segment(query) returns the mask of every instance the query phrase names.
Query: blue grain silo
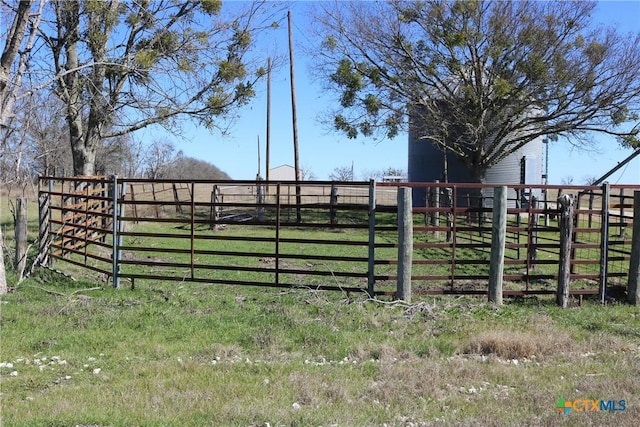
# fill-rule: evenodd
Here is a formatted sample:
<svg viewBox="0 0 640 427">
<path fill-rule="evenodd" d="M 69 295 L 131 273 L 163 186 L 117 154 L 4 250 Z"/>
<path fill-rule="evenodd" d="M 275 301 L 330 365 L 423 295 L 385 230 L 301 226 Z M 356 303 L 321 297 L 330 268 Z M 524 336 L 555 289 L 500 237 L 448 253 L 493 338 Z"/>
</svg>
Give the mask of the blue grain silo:
<svg viewBox="0 0 640 427">
<path fill-rule="evenodd" d="M 509 155 L 487 170 L 484 182 L 495 186 L 507 184 L 527 184 L 538 185 L 542 184 L 543 164 L 543 137 L 539 137 Z M 408 182 L 433 182 L 437 180 L 444 183 L 444 152 L 433 143 L 423 138 L 426 126 L 412 125 L 410 128 L 408 146 Z M 448 151 L 447 156 L 448 181 L 452 183 L 463 183 L 474 182 L 467 166 L 463 163 L 452 153 Z M 424 189 L 415 188 L 413 200 L 414 206 L 425 206 L 425 194 Z M 483 190 L 484 205 L 490 207 L 493 188 Z M 517 197 L 515 191 L 509 191 L 508 198 L 515 201 Z M 509 202 L 513 206 L 515 202 Z"/>
</svg>

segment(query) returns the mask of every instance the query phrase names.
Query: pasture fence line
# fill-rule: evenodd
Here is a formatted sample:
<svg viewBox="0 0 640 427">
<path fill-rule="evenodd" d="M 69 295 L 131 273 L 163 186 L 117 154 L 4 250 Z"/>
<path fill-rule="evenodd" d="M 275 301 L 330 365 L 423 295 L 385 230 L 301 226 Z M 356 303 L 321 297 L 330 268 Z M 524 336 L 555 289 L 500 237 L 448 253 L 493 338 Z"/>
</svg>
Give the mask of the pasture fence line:
<svg viewBox="0 0 640 427">
<path fill-rule="evenodd" d="M 325 181 L 295 182 L 124 179 L 116 177 L 68 178 L 41 177 L 39 186 L 40 216 L 40 259 L 83 266 L 118 287 L 123 280 L 134 286 L 136 281 L 153 280 L 322 289 L 399 296 L 397 285 L 406 268 L 397 257 L 405 241 L 411 243 L 410 284 L 413 294 L 489 294 L 492 260 L 495 186 L 479 184 L 340 182 Z M 561 275 L 562 252 L 559 196 L 568 195 L 574 208 L 568 263 L 571 296 L 596 295 L 603 300 L 624 288 L 629 280 L 632 243 L 631 226 L 638 222 L 633 216 L 633 191 L 640 191 L 640 186 L 603 185 L 599 186 L 553 186 L 505 185 L 504 251 L 501 295 L 552 294 Z M 412 190 L 411 239 L 398 226 L 400 215 L 398 199 L 402 186 Z"/>
</svg>

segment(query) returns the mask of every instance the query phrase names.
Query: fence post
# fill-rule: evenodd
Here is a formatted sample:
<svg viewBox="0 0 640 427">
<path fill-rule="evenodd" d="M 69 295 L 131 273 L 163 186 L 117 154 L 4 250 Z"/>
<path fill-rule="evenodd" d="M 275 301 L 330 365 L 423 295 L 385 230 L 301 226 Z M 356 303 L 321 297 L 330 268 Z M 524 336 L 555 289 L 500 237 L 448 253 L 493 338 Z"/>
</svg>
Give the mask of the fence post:
<svg viewBox="0 0 640 427">
<path fill-rule="evenodd" d="M 176 183 L 172 183 L 172 187 L 174 199 L 174 201 L 176 209 L 176 213 L 180 213 L 180 215 L 183 211 L 182 210 L 181 202 L 179 197 L 177 188 Z"/>
<path fill-rule="evenodd" d="M 220 191 L 218 185 L 214 183 L 211 195 L 211 205 L 210 218 L 211 222 L 210 225 L 210 229 L 216 231 L 220 228 L 218 224 L 220 217 L 220 213 L 222 208 L 219 203 L 220 203 Z"/>
<path fill-rule="evenodd" d="M 264 189 L 261 183 L 261 180 L 259 176 L 257 176 L 256 181 L 256 187 L 257 209 L 257 218 L 258 222 L 264 222 Z"/>
<path fill-rule="evenodd" d="M 603 305 L 605 301 L 608 272 L 608 258 L 609 236 L 609 216 L 610 194 L 610 184 L 606 182 L 602 185 L 601 218 L 600 243 L 600 264 L 599 287 L 599 300 Z"/>
<path fill-rule="evenodd" d="M 19 280 L 22 280 L 26 265 L 27 251 L 27 199 L 23 197 L 16 199 L 15 226 L 15 235 L 16 247 L 14 261 L 14 266 L 18 275 Z"/>
<path fill-rule="evenodd" d="M 570 276 L 571 272 L 571 253 L 572 243 L 573 221 L 573 200 L 568 194 L 564 194 L 558 198 L 558 202 L 560 209 L 559 223 L 560 241 L 558 280 L 557 295 L 556 301 L 559 306 L 566 308 L 568 304 Z"/>
<path fill-rule="evenodd" d="M 39 235 L 38 239 L 39 243 L 38 252 L 38 257 L 40 265 L 46 266 L 49 260 L 48 255 L 50 224 L 49 208 L 50 198 L 50 192 L 41 191 L 39 193 Z"/>
<path fill-rule="evenodd" d="M 548 212 L 547 212 L 549 208 L 548 203 L 548 194 L 549 190 L 546 182 L 545 185 L 543 192 L 544 196 L 544 204 L 543 204 L 545 212 L 544 215 L 544 223 L 545 227 L 549 227 L 549 216 Z"/>
<path fill-rule="evenodd" d="M 369 208 L 368 219 L 369 225 L 368 248 L 368 293 L 370 298 L 374 298 L 375 292 L 374 288 L 375 286 L 375 226 L 376 204 L 376 185 L 375 180 L 371 179 L 369 183 Z"/>
<path fill-rule="evenodd" d="M 491 250 L 489 272 L 489 279 L 488 300 L 499 305 L 503 304 L 503 283 L 504 261 L 506 235 L 507 213 L 507 186 L 494 187 L 493 210 L 492 231 Z"/>
<path fill-rule="evenodd" d="M 431 188 L 432 194 L 432 208 L 440 208 L 440 188 L 436 186 Z M 435 211 L 431 213 L 431 225 L 435 227 L 439 226 L 439 211 Z M 441 234 L 437 230 L 433 232 L 434 238 L 439 238 Z M 436 180 L 435 183 L 439 185 L 439 180 Z"/>
<path fill-rule="evenodd" d="M 120 254 L 118 249 L 119 237 L 119 232 L 118 215 L 119 211 L 118 200 L 118 179 L 117 175 L 113 175 L 112 178 L 112 210 L 113 208 L 112 215 L 113 215 L 112 222 L 112 272 L 113 288 L 119 288 L 119 256 Z"/>
<path fill-rule="evenodd" d="M 334 183 L 331 187 L 330 200 L 330 224 L 333 225 L 337 224 L 337 214 L 338 194 L 338 190 Z"/>
<path fill-rule="evenodd" d="M 396 294 L 397 298 L 409 303 L 411 302 L 411 283 L 413 240 L 412 201 L 412 192 L 410 187 L 399 187 L 397 195 L 398 239 L 397 291 Z"/>
<path fill-rule="evenodd" d="M 467 208 L 465 216 L 466 217 L 466 221 L 467 223 L 471 223 L 472 219 L 474 218 L 471 211 L 472 205 L 471 196 L 470 192 L 465 194 L 466 204 L 466 208 Z"/>
<path fill-rule="evenodd" d="M 446 235 L 446 241 L 450 243 L 453 239 L 454 216 L 453 211 L 454 207 L 453 203 L 452 188 L 448 187 L 444 189 L 445 193 L 445 197 L 446 199 L 445 204 L 448 208 L 446 215 L 446 224 L 447 228 Z"/>
<path fill-rule="evenodd" d="M 632 246 L 629 270 L 628 283 L 628 302 L 634 305 L 640 305 L 640 191 L 634 191 L 634 205 L 633 209 L 634 213 L 632 239 Z"/>
</svg>

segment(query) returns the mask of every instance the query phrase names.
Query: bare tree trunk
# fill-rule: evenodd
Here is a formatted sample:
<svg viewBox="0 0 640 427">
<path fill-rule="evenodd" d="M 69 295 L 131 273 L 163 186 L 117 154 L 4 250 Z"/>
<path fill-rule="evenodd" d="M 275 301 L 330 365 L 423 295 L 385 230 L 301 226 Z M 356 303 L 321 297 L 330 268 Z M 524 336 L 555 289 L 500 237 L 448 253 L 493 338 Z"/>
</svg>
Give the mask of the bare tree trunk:
<svg viewBox="0 0 640 427">
<path fill-rule="evenodd" d="M 10 69 L 19 53 L 20 47 L 24 38 L 29 18 L 29 13 L 32 1 L 20 1 L 17 8 L 9 33 L 5 46 L 0 57 L 0 115 L 1 119 L 0 124 L 5 124 L 5 120 L 11 115 L 13 103 L 12 104 L 11 99 L 14 94 L 14 90 L 10 85 Z"/>
</svg>

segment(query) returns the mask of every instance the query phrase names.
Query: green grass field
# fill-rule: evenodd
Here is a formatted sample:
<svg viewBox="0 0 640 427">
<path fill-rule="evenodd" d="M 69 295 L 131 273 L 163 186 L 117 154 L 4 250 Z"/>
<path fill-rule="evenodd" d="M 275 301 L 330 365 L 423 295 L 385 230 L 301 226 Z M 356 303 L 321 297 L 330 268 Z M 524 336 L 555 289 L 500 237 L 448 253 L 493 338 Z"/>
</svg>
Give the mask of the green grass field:
<svg viewBox="0 0 640 427">
<path fill-rule="evenodd" d="M 3 426 L 130 426 L 273 425 L 297 426 L 468 425 L 635 425 L 640 414 L 640 315 L 637 308 L 623 304 L 603 307 L 591 302 L 563 311 L 544 299 L 513 300 L 498 308 L 477 299 L 445 297 L 406 304 L 324 292 L 160 283 L 131 290 L 96 287 L 95 283 L 75 281 L 44 270 L 2 298 L 1 314 L 0 381 Z M 554 407 L 559 397 L 571 402 L 580 399 L 625 401 L 625 411 L 560 414 Z"/>
<path fill-rule="evenodd" d="M 602 306 L 588 299 L 565 310 L 556 307 L 552 298 L 538 297 L 510 299 L 500 308 L 473 297 L 414 298 L 413 304 L 383 300 L 372 300 L 361 294 L 215 285 L 142 281 L 133 289 L 116 289 L 74 272 L 75 279 L 47 270 L 40 270 L 19 285 L 10 267 L 7 275 L 12 291 L 0 299 L 0 426 L 420 426 L 443 425 L 486 426 L 524 425 L 537 426 L 636 426 L 640 415 L 640 309 L 619 302 Z M 555 408 L 560 398 L 576 407 L 565 415 Z M 595 411 L 581 400 L 604 402 L 606 410 Z M 6 235 L 10 236 L 10 221 L 3 215 L 0 222 Z"/>
</svg>

